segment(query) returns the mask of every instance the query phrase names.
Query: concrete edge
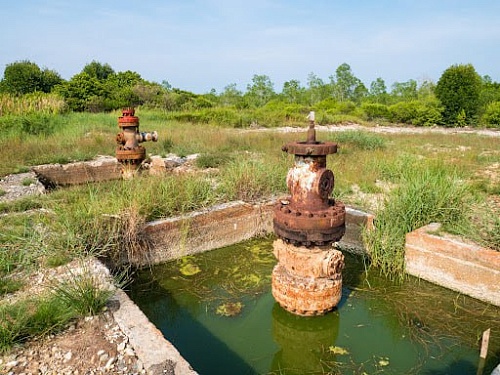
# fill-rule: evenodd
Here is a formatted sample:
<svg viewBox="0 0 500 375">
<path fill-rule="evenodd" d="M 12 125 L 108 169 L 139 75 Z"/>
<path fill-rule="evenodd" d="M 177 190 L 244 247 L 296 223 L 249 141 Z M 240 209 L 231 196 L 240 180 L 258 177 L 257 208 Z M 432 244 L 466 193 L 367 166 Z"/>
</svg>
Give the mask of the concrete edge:
<svg viewBox="0 0 500 375">
<path fill-rule="evenodd" d="M 153 375 L 167 374 L 176 375 L 193 375 L 197 374 L 190 365 L 181 355 L 178 351 L 149 320 L 146 316 L 132 300 L 128 296 L 123 290 L 117 289 L 115 294 L 108 303 L 109 308 L 113 315 L 115 321 L 123 332 L 128 337 L 130 345 L 133 347 L 138 358 L 142 363 L 147 373 Z"/>
<path fill-rule="evenodd" d="M 405 249 L 405 272 L 408 274 L 493 305 L 500 306 L 500 290 L 499 286 L 500 276 L 500 252 L 466 242 L 444 232 L 439 235 L 434 233 L 442 227 L 437 223 L 431 223 L 406 234 Z"/>
</svg>

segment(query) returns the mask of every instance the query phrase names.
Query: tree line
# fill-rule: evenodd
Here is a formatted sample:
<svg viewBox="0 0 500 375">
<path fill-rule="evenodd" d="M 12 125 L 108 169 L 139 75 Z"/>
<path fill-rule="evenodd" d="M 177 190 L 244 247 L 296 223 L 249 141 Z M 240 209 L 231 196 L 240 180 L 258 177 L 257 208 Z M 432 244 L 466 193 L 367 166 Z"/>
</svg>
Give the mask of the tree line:
<svg viewBox="0 0 500 375">
<path fill-rule="evenodd" d="M 274 85 L 268 75 L 254 75 L 244 91 L 239 91 L 235 83 L 227 85 L 219 94 L 214 90 L 204 94 L 197 94 L 171 86 L 166 80 L 161 83 L 151 82 L 142 78 L 139 73 L 131 71 L 117 72 L 108 64 L 93 61 L 84 66 L 81 72 L 66 80 L 62 79 L 58 72 L 45 68 L 40 68 L 36 63 L 25 60 L 6 65 L 0 85 L 0 94 L 21 97 L 34 94 L 55 96 L 62 99 L 67 110 L 95 112 L 109 111 L 129 106 L 142 106 L 176 112 L 193 112 L 224 108 L 230 111 L 269 109 L 280 110 L 286 118 L 287 113 L 303 112 L 312 108 L 332 114 L 349 115 L 371 121 L 384 121 L 426 126 L 433 125 L 460 126 L 491 126 L 500 127 L 500 83 L 495 82 L 488 76 L 480 76 L 471 64 L 452 65 L 444 71 L 436 84 L 428 79 L 421 82 L 411 79 L 406 82 L 395 82 L 389 89 L 383 78 L 379 77 L 367 86 L 356 77 L 347 63 L 340 64 L 333 74 L 324 80 L 313 73 L 309 74 L 305 85 L 294 79 L 285 82 L 280 92 L 276 92 Z M 9 112 L 0 109 L 0 115 Z"/>
</svg>

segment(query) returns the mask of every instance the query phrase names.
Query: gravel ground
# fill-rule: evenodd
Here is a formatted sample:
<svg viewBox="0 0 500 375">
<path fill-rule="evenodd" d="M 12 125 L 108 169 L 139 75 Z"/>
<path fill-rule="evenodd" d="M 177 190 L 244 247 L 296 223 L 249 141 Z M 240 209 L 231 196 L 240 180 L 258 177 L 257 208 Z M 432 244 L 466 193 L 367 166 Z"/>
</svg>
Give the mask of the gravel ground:
<svg viewBox="0 0 500 375">
<path fill-rule="evenodd" d="M 142 364 L 137 358 L 135 352 L 128 343 L 128 339 L 119 328 L 108 310 L 96 317 L 88 317 L 73 324 L 61 334 L 50 336 L 44 340 L 30 342 L 23 346 L 16 348 L 8 354 L 0 357 L 0 373 L 5 374 L 72 374 L 76 375 L 107 374 L 145 374 Z"/>
<path fill-rule="evenodd" d="M 122 331 L 114 319 L 112 312 L 107 309 L 99 315 L 86 317 L 74 322 L 62 332 L 56 335 L 51 335 L 45 338 L 28 342 L 24 345 L 16 347 L 10 352 L 0 356 L 0 374 L 122 374 L 145 374 L 141 361 L 137 358 L 136 353 L 129 343 L 129 339 Z M 75 260 L 68 264 L 60 267 L 43 270 L 29 276 L 26 283 L 27 287 L 13 294 L 4 296 L 0 304 L 10 303 L 24 299 L 28 296 L 41 295 L 56 281 L 64 281 L 79 275 L 92 275 L 92 279 L 99 288 L 112 288 L 109 271 L 98 261 L 92 259 L 85 261 Z"/>
</svg>

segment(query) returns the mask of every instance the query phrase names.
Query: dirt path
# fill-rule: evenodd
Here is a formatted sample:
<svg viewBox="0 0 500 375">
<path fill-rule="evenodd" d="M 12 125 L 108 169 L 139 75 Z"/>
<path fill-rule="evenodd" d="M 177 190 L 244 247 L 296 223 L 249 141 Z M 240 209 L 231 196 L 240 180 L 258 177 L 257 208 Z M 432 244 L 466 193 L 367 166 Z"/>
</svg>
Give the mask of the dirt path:
<svg viewBox="0 0 500 375">
<path fill-rule="evenodd" d="M 358 124 L 350 123 L 351 124 L 339 125 L 316 125 L 316 130 L 321 131 L 333 132 L 354 131 L 366 131 L 375 133 L 390 134 L 422 134 L 431 133 L 438 134 L 474 134 L 491 137 L 500 137 L 500 129 L 480 129 L 467 127 L 463 128 L 428 127 L 398 126 L 363 126 Z M 285 133 L 304 132 L 306 127 L 281 127 L 279 128 L 262 128 L 242 130 L 248 132 L 280 132 Z"/>
</svg>

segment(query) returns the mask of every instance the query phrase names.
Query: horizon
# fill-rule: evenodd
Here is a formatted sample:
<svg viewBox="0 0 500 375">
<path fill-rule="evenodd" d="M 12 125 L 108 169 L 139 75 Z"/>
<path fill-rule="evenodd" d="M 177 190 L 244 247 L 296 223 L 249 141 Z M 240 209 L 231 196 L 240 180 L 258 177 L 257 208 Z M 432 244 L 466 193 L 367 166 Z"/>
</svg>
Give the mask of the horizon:
<svg viewBox="0 0 500 375">
<path fill-rule="evenodd" d="M 368 87 L 380 76 L 389 90 L 395 82 L 438 80 L 446 69 L 456 64 L 472 64 L 480 76 L 491 76 L 493 81 L 500 81 L 499 51 L 496 47 L 500 41 L 500 26 L 496 20 L 500 4 L 493 1 L 444 0 L 437 2 L 426 0 L 415 2 L 408 0 L 370 2 L 366 0 L 355 2 L 322 0 L 309 3 L 303 1 L 257 0 L 248 5 L 244 1 L 212 0 L 188 0 L 181 3 L 153 0 L 141 5 L 129 0 L 124 1 L 110 0 L 105 3 L 77 0 L 67 3 L 61 0 L 42 0 L 31 3 L 15 2 L 2 6 L 5 19 L 0 26 L 4 50 L 0 56 L 0 67 L 2 75 L 7 64 L 27 60 L 57 72 L 66 80 L 81 72 L 85 65 L 93 61 L 108 64 L 117 72 L 129 70 L 139 73 L 143 79 L 161 84 L 165 79 L 173 87 L 199 94 L 215 89 L 218 94 L 231 84 L 236 84 L 237 89 L 244 92 L 254 75 L 264 75 L 270 78 L 276 92 L 281 92 L 284 82 L 297 79 L 303 87 L 307 87 L 307 76 L 312 73 L 327 83 L 339 65 L 347 62 L 353 74 Z"/>
</svg>

